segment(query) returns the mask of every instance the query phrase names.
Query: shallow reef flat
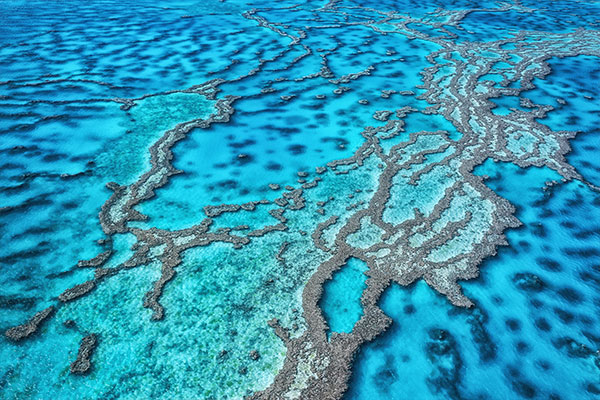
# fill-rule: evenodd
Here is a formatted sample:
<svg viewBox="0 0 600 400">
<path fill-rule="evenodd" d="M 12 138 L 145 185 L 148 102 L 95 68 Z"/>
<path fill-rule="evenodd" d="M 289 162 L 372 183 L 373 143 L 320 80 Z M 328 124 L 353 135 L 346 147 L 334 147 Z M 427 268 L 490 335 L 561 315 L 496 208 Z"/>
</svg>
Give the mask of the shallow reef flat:
<svg viewBox="0 0 600 400">
<path fill-rule="evenodd" d="M 360 1 L 344 0 L 293 2 L 213 0 L 54 2 L 6 0 L 0 3 L 0 332 L 0 399 L 175 399 L 600 399 L 600 129 L 600 5 L 593 1 Z"/>
</svg>

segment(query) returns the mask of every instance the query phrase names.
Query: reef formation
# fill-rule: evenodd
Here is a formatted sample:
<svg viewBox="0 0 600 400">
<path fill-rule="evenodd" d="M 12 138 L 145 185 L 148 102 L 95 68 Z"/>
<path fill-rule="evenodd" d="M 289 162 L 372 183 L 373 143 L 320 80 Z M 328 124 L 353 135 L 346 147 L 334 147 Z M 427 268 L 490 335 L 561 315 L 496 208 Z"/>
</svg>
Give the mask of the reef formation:
<svg viewBox="0 0 600 400">
<path fill-rule="evenodd" d="M 164 293 L 185 284 L 187 270 L 197 256 L 202 266 L 215 262 L 214 275 L 228 269 L 256 271 L 256 280 L 244 295 L 234 300 L 238 276 L 224 274 L 220 281 L 233 287 L 230 297 L 236 311 L 229 314 L 222 308 L 199 307 L 197 318 L 219 318 L 217 336 L 239 337 L 242 319 L 270 331 L 262 345 L 244 338 L 239 350 L 223 347 L 226 337 L 205 351 L 214 357 L 201 379 L 226 364 L 222 374 L 236 375 L 231 387 L 201 389 L 203 382 L 188 385 L 186 393 L 208 398 L 248 397 L 258 399 L 338 399 L 346 392 L 354 358 L 361 347 L 383 333 L 392 321 L 379 307 L 380 296 L 394 282 L 406 287 L 421 279 L 459 308 L 473 306 L 458 282 L 478 277 L 481 261 L 496 255 L 498 247 L 507 245 L 504 232 L 521 224 L 511 203 L 486 185 L 487 176 L 476 175 L 475 169 L 490 160 L 523 168 L 544 167 L 556 172 L 560 178 L 546 183 L 545 190 L 574 180 L 598 194 L 599 188 L 584 178 L 565 158 L 577 131 L 555 130 L 541 123 L 555 107 L 537 104 L 521 94 L 535 88 L 534 81 L 551 75 L 550 59 L 583 56 L 600 57 L 600 31 L 580 28 L 561 33 L 520 29 L 483 41 L 462 26 L 471 14 L 536 14 L 518 2 L 498 6 L 432 10 L 418 17 L 382 3 L 380 8 L 330 0 L 330 3 L 253 8 L 236 14 L 279 40 L 269 55 L 245 56 L 246 47 L 237 47 L 226 65 L 203 74 L 216 77 L 182 90 L 157 91 L 132 97 L 98 98 L 92 101 L 116 105 L 132 119 L 145 102 L 179 96 L 207 104 L 207 115 L 179 122 L 159 132 L 148 145 L 148 168 L 126 183 L 106 182 L 110 195 L 98 211 L 102 233 L 97 254 L 77 261 L 70 269 L 90 271 L 86 279 L 51 295 L 50 304 L 21 324 L 6 328 L 5 336 L 15 342 L 25 341 L 55 319 L 82 338 L 69 372 L 82 375 L 94 370 L 94 357 L 105 345 L 100 321 L 95 326 L 77 311 L 77 303 L 93 296 L 107 296 L 111 288 L 98 292 L 122 275 L 138 273 L 153 277 L 141 300 L 151 324 L 168 324 L 177 310 L 163 301 Z M 322 155 L 318 164 L 302 161 L 306 167 L 278 182 L 265 180 L 277 175 L 243 176 L 241 185 L 262 190 L 248 193 L 254 200 L 218 203 L 184 198 L 195 222 L 182 227 L 173 219 L 173 225 L 153 225 L 157 213 L 169 220 L 168 212 L 143 205 L 158 201 L 187 170 L 175 166 L 188 141 L 201 131 L 224 137 L 229 130 L 241 130 L 240 122 L 259 117 L 253 109 L 260 100 L 272 118 L 284 109 L 293 116 L 271 129 L 284 137 L 294 136 L 296 110 L 324 121 L 336 114 L 337 128 L 324 124 L 313 129 L 345 129 L 356 136 L 352 141 L 336 138 L 311 145 L 309 136 L 287 148 L 300 154 L 331 142 L 344 157 L 332 158 L 334 151 Z M 320 306 L 324 284 L 353 257 L 368 265 L 366 287 L 360 296 L 362 314 L 350 332 L 331 332 Z M 234 142 L 234 158 L 228 163 L 244 170 L 258 161 L 252 138 L 248 146 Z M 24 90 L 30 86 L 70 84 L 74 78 L 49 78 L 40 83 L 8 82 Z M 505 114 L 494 100 L 509 97 L 519 102 Z M 240 183 L 221 179 L 222 192 L 236 191 Z M 129 237 L 125 250 L 116 248 L 117 241 Z M 265 367 L 262 362 L 269 362 L 271 374 L 261 380 Z M 185 335 L 185 328 L 172 325 L 170 331 Z M 266 168 L 276 172 L 281 170 L 273 160 Z M 355 60 L 356 67 L 341 63 L 345 58 Z M 279 340 L 280 351 L 266 349 Z M 326 37 L 329 48 L 315 47 Z M 3 214 L 15 212 L 10 206 L 0 209 Z M 202 295 L 187 302 L 203 303 Z M 185 20 L 197 18 L 192 14 L 180 17 Z M 111 306 L 119 313 L 119 300 Z M 98 367 L 110 368 L 105 359 Z M 243 132 L 234 139 L 244 140 Z"/>
</svg>

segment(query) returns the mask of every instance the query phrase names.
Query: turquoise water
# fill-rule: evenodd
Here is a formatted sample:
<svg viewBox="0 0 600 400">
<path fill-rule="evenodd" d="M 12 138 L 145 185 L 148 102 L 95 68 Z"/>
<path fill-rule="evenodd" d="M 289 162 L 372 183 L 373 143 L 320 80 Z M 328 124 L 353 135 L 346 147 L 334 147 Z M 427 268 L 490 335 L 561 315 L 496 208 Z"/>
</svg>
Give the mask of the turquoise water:
<svg viewBox="0 0 600 400">
<path fill-rule="evenodd" d="M 367 277 L 364 273 L 368 270 L 368 266 L 364 261 L 351 257 L 339 271 L 335 272 L 331 280 L 324 285 L 324 293 L 319 304 L 328 323 L 330 332 L 345 333 L 350 333 L 362 315 L 362 307 L 360 303 L 360 296 L 366 287 L 365 281 Z"/>
<path fill-rule="evenodd" d="M 600 24 L 597 1 L 582 2 L 394 1 L 249 2 L 241 0 L 92 1 L 68 0 L 57 2 L 7 0 L 0 3 L 0 332 L 0 399 L 180 398 L 185 399 L 292 398 L 403 399 L 600 399 L 600 241 L 599 150 Z"/>
<path fill-rule="evenodd" d="M 598 230 L 597 221 L 599 216 L 597 200 L 591 202 L 588 189 L 576 184 L 565 185 L 548 197 L 538 188 L 546 180 L 554 178 L 553 174 L 543 170 L 524 171 L 507 165 L 497 166 L 485 165 L 479 172 L 490 175 L 490 186 L 519 206 L 518 216 L 525 226 L 507 235 L 511 248 L 501 249 L 497 257 L 485 261 L 480 278 L 463 284 L 465 291 L 476 303 L 476 307 L 468 310 L 458 309 L 421 282 L 407 288 L 392 285 L 381 298 L 381 308 L 394 320 L 391 328 L 360 351 L 350 387 L 345 399 L 382 398 L 398 399 L 413 398 L 560 398 L 565 399 L 594 398 L 598 395 L 598 335 L 600 322 L 595 311 L 598 303 Z M 527 183 L 516 188 L 512 183 L 516 180 Z"/>
</svg>

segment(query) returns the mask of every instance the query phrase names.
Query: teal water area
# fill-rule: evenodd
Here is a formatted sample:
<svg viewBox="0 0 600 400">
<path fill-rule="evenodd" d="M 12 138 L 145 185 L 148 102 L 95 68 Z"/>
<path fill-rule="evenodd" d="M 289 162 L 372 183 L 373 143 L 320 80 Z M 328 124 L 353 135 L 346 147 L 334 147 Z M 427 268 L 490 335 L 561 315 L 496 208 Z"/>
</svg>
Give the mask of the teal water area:
<svg viewBox="0 0 600 400">
<path fill-rule="evenodd" d="M 329 327 L 330 332 L 345 333 L 351 332 L 355 324 L 359 320 L 362 315 L 362 306 L 360 300 L 363 291 L 366 287 L 365 281 L 367 277 L 364 273 L 369 269 L 364 261 L 356 258 L 350 258 L 340 269 L 334 273 L 332 279 L 324 285 L 324 292 L 319 305 L 323 312 Z"/>
</svg>

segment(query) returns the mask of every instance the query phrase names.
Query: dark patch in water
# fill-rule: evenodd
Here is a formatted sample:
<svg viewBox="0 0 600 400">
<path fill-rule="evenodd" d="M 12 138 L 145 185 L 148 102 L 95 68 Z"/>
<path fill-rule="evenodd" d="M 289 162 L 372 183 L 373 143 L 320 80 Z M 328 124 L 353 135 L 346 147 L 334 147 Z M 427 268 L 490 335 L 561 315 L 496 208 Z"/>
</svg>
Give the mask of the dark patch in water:
<svg viewBox="0 0 600 400">
<path fill-rule="evenodd" d="M 563 252 L 568 255 L 577 257 L 582 258 L 600 257 L 600 250 L 596 248 L 586 247 L 588 248 L 576 248 L 578 249 L 567 248 L 563 249 Z"/>
<path fill-rule="evenodd" d="M 408 315 L 412 314 L 416 312 L 416 308 L 411 304 L 404 306 L 403 310 L 405 314 L 409 314 Z"/>
<path fill-rule="evenodd" d="M 225 189 L 233 189 L 237 188 L 238 184 L 238 182 L 233 180 L 223 180 L 223 181 L 216 182 L 218 186 Z"/>
<path fill-rule="evenodd" d="M 567 324 L 571 324 L 574 320 L 574 316 L 571 312 L 563 310 L 559 308 L 554 308 L 555 313 L 563 323 Z"/>
<path fill-rule="evenodd" d="M 232 142 L 227 145 L 235 149 L 240 149 L 251 145 L 256 144 L 256 141 L 252 139 L 247 139 L 242 142 Z"/>
<path fill-rule="evenodd" d="M 234 162 L 238 164 L 239 165 L 246 165 L 251 163 L 254 162 L 254 158 L 252 155 L 246 154 L 240 154 L 235 157 Z"/>
<path fill-rule="evenodd" d="M 288 146 L 288 151 L 294 155 L 298 155 L 303 154 L 306 152 L 306 146 L 299 144 L 296 144 Z"/>
<path fill-rule="evenodd" d="M 283 169 L 283 166 L 280 164 L 273 162 L 269 162 L 271 163 L 267 164 L 266 169 L 274 171 L 279 171 Z"/>
<path fill-rule="evenodd" d="M 530 273 L 518 273 L 513 276 L 512 280 L 515 285 L 520 289 L 527 291 L 536 292 L 540 292 L 544 290 L 546 286 L 546 284 L 542 279 L 535 275 Z"/>
<path fill-rule="evenodd" d="M 569 287 L 565 287 L 567 288 L 560 289 L 557 293 L 564 299 L 570 302 L 570 303 L 574 303 L 578 304 L 582 302 L 582 297 L 580 293 L 574 289 Z"/>
<path fill-rule="evenodd" d="M 521 373 L 517 369 L 513 367 L 509 367 L 508 372 L 509 375 L 514 378 L 511 382 L 511 387 L 512 385 L 513 390 L 521 396 L 527 398 L 532 398 L 536 396 L 536 389 L 534 385 L 521 378 Z"/>
<path fill-rule="evenodd" d="M 545 332 L 549 332 L 551 330 L 551 326 L 548 321 L 544 318 L 540 318 L 535 320 L 535 326 L 540 330 Z"/>
<path fill-rule="evenodd" d="M 0 295 L 0 308 L 16 310 L 27 311 L 33 308 L 37 303 L 38 299 L 34 297 L 24 297 L 8 296 Z"/>
<path fill-rule="evenodd" d="M 526 342 L 520 341 L 519 341 L 516 346 L 518 353 L 523 355 L 524 354 L 528 353 L 530 351 L 530 347 Z"/>
<path fill-rule="evenodd" d="M 558 272 L 563 270 L 559 263 L 554 260 L 547 258 L 537 258 L 536 261 L 540 266 L 546 270 L 554 272 Z"/>
<path fill-rule="evenodd" d="M 505 321 L 507 327 L 512 331 L 519 331 L 521 328 L 521 322 L 515 319 L 510 318 Z"/>
</svg>

